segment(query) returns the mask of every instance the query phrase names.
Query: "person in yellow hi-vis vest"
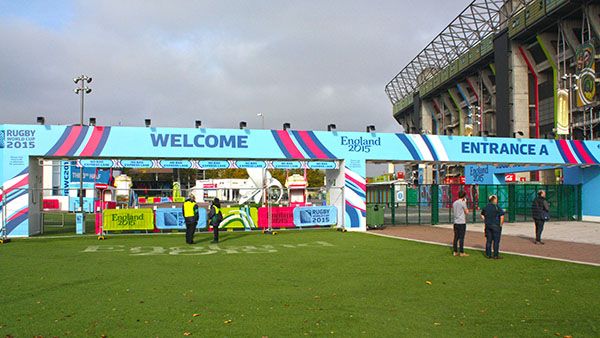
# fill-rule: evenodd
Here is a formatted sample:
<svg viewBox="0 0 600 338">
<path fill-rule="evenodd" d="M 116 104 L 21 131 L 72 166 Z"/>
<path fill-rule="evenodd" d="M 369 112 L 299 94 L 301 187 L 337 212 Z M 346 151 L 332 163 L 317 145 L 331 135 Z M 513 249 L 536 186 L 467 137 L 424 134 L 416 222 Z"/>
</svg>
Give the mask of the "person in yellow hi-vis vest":
<svg viewBox="0 0 600 338">
<path fill-rule="evenodd" d="M 212 243 L 218 243 L 219 239 L 219 228 L 220 224 L 223 219 L 222 213 L 220 209 L 221 207 L 219 198 L 214 198 L 209 211 L 208 215 L 208 219 L 210 224 L 213 228 L 213 232 L 214 236 Z"/>
<path fill-rule="evenodd" d="M 183 215 L 185 220 L 186 230 L 186 244 L 194 244 L 194 235 L 199 218 L 198 210 L 198 206 L 196 203 L 194 194 L 190 194 L 183 204 L 182 211 L 183 209 Z"/>
</svg>

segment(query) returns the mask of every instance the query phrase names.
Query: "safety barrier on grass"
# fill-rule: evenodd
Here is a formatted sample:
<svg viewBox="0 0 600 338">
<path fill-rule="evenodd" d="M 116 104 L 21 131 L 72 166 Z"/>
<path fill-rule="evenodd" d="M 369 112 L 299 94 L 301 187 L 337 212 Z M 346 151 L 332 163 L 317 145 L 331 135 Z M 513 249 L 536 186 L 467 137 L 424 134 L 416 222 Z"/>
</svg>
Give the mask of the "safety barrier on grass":
<svg viewBox="0 0 600 338">
<path fill-rule="evenodd" d="M 181 208 L 159 208 L 155 210 L 156 228 L 160 230 L 182 230 L 186 228 L 185 221 Z M 202 229 L 206 228 L 207 224 L 207 213 L 205 209 L 199 207 L 198 212 L 199 218 L 195 228 Z"/>
<path fill-rule="evenodd" d="M 106 231 L 116 231 L 139 230 L 154 230 L 154 213 L 152 209 L 108 209 L 103 211 L 103 229 Z"/>
<path fill-rule="evenodd" d="M 337 224 L 337 208 L 334 206 L 297 206 L 295 207 L 273 207 L 267 208 L 265 207 L 259 208 L 259 226 L 262 228 L 268 228 L 269 226 L 273 228 L 288 228 L 301 227 L 324 226 L 329 226 Z"/>
</svg>

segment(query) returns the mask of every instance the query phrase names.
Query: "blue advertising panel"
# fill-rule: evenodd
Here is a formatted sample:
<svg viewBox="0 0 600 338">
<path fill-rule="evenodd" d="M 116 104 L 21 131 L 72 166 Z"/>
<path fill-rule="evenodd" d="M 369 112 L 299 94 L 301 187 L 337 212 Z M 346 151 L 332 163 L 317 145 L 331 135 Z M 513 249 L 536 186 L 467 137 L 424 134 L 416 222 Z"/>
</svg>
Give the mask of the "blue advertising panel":
<svg viewBox="0 0 600 338">
<path fill-rule="evenodd" d="M 298 227 L 317 226 L 329 226 L 337 224 L 337 208 L 333 206 L 307 206 L 303 207 L 298 207 L 294 208 L 293 213 L 293 217 L 294 225 Z"/>
<path fill-rule="evenodd" d="M 72 165 L 70 166 L 71 176 L 71 184 L 75 183 L 79 184 L 81 177 L 82 172 L 83 174 L 83 180 L 84 184 L 88 183 L 93 184 L 93 183 L 104 184 L 108 184 L 111 174 L 109 169 L 103 169 L 86 167 L 80 168 Z"/>
<path fill-rule="evenodd" d="M 78 212 L 76 214 L 75 212 L 76 228 L 76 234 L 85 234 L 85 230 L 84 213 Z"/>
<path fill-rule="evenodd" d="M 273 160 L 272 165 L 274 169 L 300 169 L 302 166 L 300 162 L 296 161 L 274 161 Z"/>
<path fill-rule="evenodd" d="M 465 183 L 470 185 L 475 184 L 494 184 L 494 171 L 495 167 L 490 165 L 480 165 L 482 166 L 474 165 L 466 165 L 464 170 L 465 176 Z"/>
<path fill-rule="evenodd" d="M 308 168 L 313 169 L 335 169 L 338 167 L 337 166 L 336 162 L 330 161 L 311 161 L 309 162 L 308 163 Z"/>
<path fill-rule="evenodd" d="M 160 164 L 162 168 L 177 169 L 188 169 L 192 167 L 192 162 L 188 160 L 160 160 Z"/>
<path fill-rule="evenodd" d="M 81 171 L 83 171 L 83 189 L 93 189 L 95 184 L 108 184 L 111 176 L 110 169 L 93 167 L 77 167 L 77 161 L 61 161 L 60 186 L 59 194 L 63 196 L 68 196 L 71 189 L 80 189 L 80 183 Z"/>
<path fill-rule="evenodd" d="M 110 168 L 114 166 L 114 165 L 113 161 L 109 160 L 93 159 L 82 159 L 78 161 L 78 165 L 80 166 L 92 168 Z"/>
<path fill-rule="evenodd" d="M 202 160 L 204 161 L 199 161 L 199 167 L 202 169 L 225 169 L 230 167 L 228 166 L 230 166 L 228 161 L 220 161 Z"/>
<path fill-rule="evenodd" d="M 151 160 L 150 160 L 131 159 L 133 160 L 121 160 L 120 163 L 122 167 L 129 168 L 152 168 L 153 164 Z"/>
<path fill-rule="evenodd" d="M 265 168 L 266 166 L 266 162 L 264 161 L 236 161 L 236 165 L 237 167 L 242 169 L 255 168 Z"/>
<path fill-rule="evenodd" d="M 155 212 L 155 216 L 156 228 L 162 230 L 181 230 L 186 228 L 185 222 L 181 208 L 157 208 Z M 202 229 L 206 228 L 207 220 L 207 211 L 203 208 L 199 208 L 198 211 L 199 215 L 199 219 L 196 228 L 198 229 Z"/>
</svg>

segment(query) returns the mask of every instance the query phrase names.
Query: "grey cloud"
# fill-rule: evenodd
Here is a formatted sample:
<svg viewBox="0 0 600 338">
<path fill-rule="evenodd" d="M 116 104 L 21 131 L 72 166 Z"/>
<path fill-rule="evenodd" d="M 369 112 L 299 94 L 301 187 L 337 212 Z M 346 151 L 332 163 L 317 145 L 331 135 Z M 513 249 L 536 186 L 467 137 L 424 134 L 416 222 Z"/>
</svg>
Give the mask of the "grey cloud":
<svg viewBox="0 0 600 338">
<path fill-rule="evenodd" d="M 265 113 L 267 127 L 278 128 L 285 121 L 300 129 L 323 129 L 327 123 L 336 123 L 341 130 L 362 130 L 366 124 L 376 124 L 379 130 L 397 130 L 391 114 L 391 106 L 383 91 L 384 84 L 403 66 L 467 4 L 460 1 L 429 1 L 195 1 L 83 1 L 75 4 L 71 18 L 64 26 L 52 29 L 23 18 L 0 19 L 0 39 L 4 46 L 0 56 L 0 117 L 6 123 L 31 123 L 37 115 L 45 115 L 50 123 L 73 123 L 77 121 L 78 103 L 71 77 L 82 72 L 94 76 L 93 93 L 87 98 L 86 115 L 97 117 L 100 124 L 142 125 L 144 117 L 152 118 L 156 126 L 192 126 L 194 119 L 202 119 L 207 126 L 233 127 L 241 120 L 247 120 L 250 126 L 259 127 L 256 112 Z"/>
</svg>

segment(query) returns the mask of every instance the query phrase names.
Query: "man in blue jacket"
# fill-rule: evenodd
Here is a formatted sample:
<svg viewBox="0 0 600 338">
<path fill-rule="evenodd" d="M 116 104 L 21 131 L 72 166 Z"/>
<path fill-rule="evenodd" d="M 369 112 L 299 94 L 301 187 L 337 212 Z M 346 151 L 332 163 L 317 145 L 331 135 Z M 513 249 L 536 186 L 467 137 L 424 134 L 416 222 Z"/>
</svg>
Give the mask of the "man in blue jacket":
<svg viewBox="0 0 600 338">
<path fill-rule="evenodd" d="M 504 222 L 504 210 L 497 205 L 498 201 L 496 194 L 489 197 L 489 204 L 481 211 L 481 216 L 484 221 L 485 225 L 486 249 L 486 257 L 489 258 L 500 259 L 499 252 L 499 242 L 500 242 L 502 226 Z M 492 245 L 493 247 L 493 257 L 492 254 Z"/>
</svg>

